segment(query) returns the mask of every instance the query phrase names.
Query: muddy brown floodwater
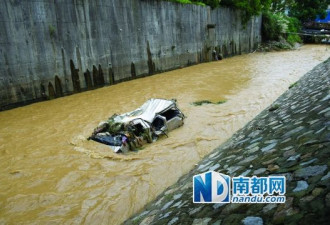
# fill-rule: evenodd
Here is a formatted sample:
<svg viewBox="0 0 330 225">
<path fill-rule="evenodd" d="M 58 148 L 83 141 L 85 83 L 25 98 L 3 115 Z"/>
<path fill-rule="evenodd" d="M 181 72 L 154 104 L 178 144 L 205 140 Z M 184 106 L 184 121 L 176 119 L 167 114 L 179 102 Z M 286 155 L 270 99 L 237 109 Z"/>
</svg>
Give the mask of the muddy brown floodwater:
<svg viewBox="0 0 330 225">
<path fill-rule="evenodd" d="M 320 45 L 307 45 L 295 51 L 249 54 L 230 58 L 217 62 L 207 63 L 131 81 L 54 100 L 34 104 L 0 113 L 0 224 L 82 224 L 118 224 L 140 209 L 170 185 L 176 182 L 179 177 L 190 170 L 204 156 L 218 146 L 270 104 L 294 82 L 315 66 L 330 56 L 330 47 Z M 169 137 L 146 146 L 143 150 L 125 155 L 114 154 L 106 145 L 86 140 L 98 123 L 115 113 L 122 113 L 137 108 L 149 98 L 176 98 L 180 107 L 187 117 L 184 126 L 169 133 Z M 226 103 L 219 105 L 192 106 L 192 102 L 205 99 L 216 101 L 226 99 Z"/>
</svg>

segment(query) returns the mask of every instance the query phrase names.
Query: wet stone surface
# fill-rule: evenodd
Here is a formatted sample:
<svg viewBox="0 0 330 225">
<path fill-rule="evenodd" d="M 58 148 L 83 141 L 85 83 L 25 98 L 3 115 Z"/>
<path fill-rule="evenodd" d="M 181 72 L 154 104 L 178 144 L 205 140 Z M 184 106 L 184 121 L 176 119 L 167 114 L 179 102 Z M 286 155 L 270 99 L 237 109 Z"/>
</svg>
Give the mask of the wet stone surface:
<svg viewBox="0 0 330 225">
<path fill-rule="evenodd" d="M 176 184 L 170 187 L 154 201 L 150 203 L 138 214 L 127 220 L 124 224 L 246 224 L 327 224 L 330 219 L 330 174 L 329 170 L 330 164 L 330 125 L 329 121 L 330 103 L 330 58 L 308 73 L 292 88 L 279 97 L 270 107 L 266 109 L 244 127 L 233 135 L 230 139 L 207 156 L 193 169 L 187 174 L 181 177 Z M 286 204 L 194 204 L 192 199 L 193 193 L 192 180 L 194 175 L 207 171 L 210 169 L 232 176 L 244 175 L 249 176 L 255 175 L 259 176 L 282 175 L 286 177 Z M 275 105 L 280 106 L 275 110 L 268 110 Z"/>
</svg>

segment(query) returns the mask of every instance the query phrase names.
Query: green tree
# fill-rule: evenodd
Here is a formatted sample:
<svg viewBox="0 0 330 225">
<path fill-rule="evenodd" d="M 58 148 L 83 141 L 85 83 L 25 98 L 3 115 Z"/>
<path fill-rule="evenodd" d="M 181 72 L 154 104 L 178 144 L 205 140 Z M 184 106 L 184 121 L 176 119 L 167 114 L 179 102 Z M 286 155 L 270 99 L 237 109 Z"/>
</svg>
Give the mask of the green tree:
<svg viewBox="0 0 330 225">
<path fill-rule="evenodd" d="M 242 11 L 243 21 L 246 22 L 253 16 L 260 15 L 262 11 L 266 11 L 270 8 L 272 1 L 270 0 L 222 0 L 220 3 L 221 6 L 224 6 L 241 10 Z"/>
<path fill-rule="evenodd" d="M 200 2 L 205 4 L 211 6 L 211 8 L 215 8 L 219 6 L 219 2 L 221 1 L 218 0 L 195 0 L 195 2 Z"/>
<path fill-rule="evenodd" d="M 271 12 L 265 12 L 263 14 L 262 33 L 263 41 L 279 41 L 282 39 L 286 39 L 286 40 L 289 44 L 293 45 L 297 42 L 302 42 L 301 38 L 295 33 L 299 32 L 300 28 L 300 22 L 297 18 L 291 17 L 286 16 L 284 13 L 279 12 L 275 13 Z"/>
<path fill-rule="evenodd" d="M 176 2 L 184 4 L 193 4 L 204 5 L 202 6 L 208 5 L 212 7 L 210 8 L 215 8 L 219 6 L 219 1 L 221 0 L 167 0 L 169 1 Z"/>
<path fill-rule="evenodd" d="M 326 15 L 326 10 L 328 6 L 329 4 L 330 6 L 330 0 L 294 0 L 296 1 L 292 1 L 289 5 L 289 11 L 290 9 L 289 15 L 298 19 L 302 22 L 306 22 L 311 21 L 315 19 L 317 15 L 321 16 L 323 19 Z"/>
<path fill-rule="evenodd" d="M 330 0 L 273 0 L 271 4 L 270 10 L 273 12 L 285 12 L 285 10 L 289 10 L 289 16 L 298 18 L 301 22 L 307 22 L 315 19 L 317 15 L 321 16 L 323 19 L 326 15 L 326 10 L 328 6 L 329 4 L 330 6 Z"/>
<path fill-rule="evenodd" d="M 270 10 L 271 12 L 275 12 L 275 13 L 279 12 L 284 13 L 285 11 L 286 10 L 290 8 L 295 1 L 296 0 L 272 0 Z"/>
</svg>

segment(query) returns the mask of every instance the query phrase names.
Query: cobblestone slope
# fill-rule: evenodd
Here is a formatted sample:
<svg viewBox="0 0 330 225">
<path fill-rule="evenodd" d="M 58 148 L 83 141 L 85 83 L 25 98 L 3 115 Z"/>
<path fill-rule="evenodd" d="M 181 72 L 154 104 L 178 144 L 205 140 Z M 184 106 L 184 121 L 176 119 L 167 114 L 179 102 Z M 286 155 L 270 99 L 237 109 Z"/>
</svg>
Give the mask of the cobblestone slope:
<svg viewBox="0 0 330 225">
<path fill-rule="evenodd" d="M 125 222 L 125 224 L 230 224 L 328 224 L 330 208 L 330 163 L 329 159 L 330 153 L 330 58 L 313 69 L 269 107 L 239 131 L 230 139 L 202 160 L 192 171 L 180 178 L 176 184 L 170 187 L 141 212 Z M 287 176 L 286 204 L 194 204 L 192 197 L 193 193 L 192 180 L 193 176 L 211 170 L 233 176 L 258 176 L 281 175 Z"/>
</svg>

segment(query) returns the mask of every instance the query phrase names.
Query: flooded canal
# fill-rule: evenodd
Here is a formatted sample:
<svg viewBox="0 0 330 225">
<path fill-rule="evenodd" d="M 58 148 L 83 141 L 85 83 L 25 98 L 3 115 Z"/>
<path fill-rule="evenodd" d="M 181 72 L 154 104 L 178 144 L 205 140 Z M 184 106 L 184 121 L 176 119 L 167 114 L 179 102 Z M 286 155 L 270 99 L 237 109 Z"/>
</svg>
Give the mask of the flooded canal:
<svg viewBox="0 0 330 225">
<path fill-rule="evenodd" d="M 0 224 L 49 224 L 81 224 L 119 224 L 154 198 L 170 185 L 176 182 L 179 177 L 190 170 L 201 158 L 218 146 L 270 104 L 293 83 L 319 63 L 330 57 L 330 47 L 321 45 L 308 45 L 294 51 L 267 53 L 257 53 L 239 56 L 212 63 L 207 63 L 123 83 L 50 101 L 38 103 L 8 111 L 0 112 Z M 101 120 L 105 120 L 114 113 L 122 113 L 137 108 L 149 98 L 176 98 L 180 108 L 187 116 L 184 126 L 169 133 L 169 138 L 163 138 L 139 151 L 124 155 L 116 154 L 107 146 L 86 139 Z M 225 104 L 194 106 L 191 102 L 208 99 L 212 101 L 227 100 Z"/>
</svg>

